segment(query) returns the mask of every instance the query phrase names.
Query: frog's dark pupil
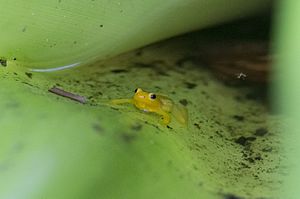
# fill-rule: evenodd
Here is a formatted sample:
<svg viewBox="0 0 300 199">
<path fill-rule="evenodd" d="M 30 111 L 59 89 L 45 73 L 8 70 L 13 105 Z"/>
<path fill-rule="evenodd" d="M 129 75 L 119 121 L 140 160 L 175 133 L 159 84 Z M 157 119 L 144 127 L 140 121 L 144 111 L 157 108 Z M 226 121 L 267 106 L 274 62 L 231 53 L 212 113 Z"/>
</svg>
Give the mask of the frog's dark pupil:
<svg viewBox="0 0 300 199">
<path fill-rule="evenodd" d="M 150 97 L 152 99 L 156 99 L 156 95 L 155 94 L 151 94 Z"/>
<path fill-rule="evenodd" d="M 135 92 L 136 93 L 138 89 L 135 89 L 134 93 Z"/>
</svg>

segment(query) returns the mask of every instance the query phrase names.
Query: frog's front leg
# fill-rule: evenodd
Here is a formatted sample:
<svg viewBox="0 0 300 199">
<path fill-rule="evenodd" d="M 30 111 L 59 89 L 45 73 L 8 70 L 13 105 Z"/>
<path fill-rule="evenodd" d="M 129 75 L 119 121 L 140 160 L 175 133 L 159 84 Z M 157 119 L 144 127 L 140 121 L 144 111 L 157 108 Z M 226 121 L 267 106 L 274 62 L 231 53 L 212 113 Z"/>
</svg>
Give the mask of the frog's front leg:
<svg viewBox="0 0 300 199">
<path fill-rule="evenodd" d="M 167 112 L 163 111 L 159 111 L 156 113 L 162 116 L 162 121 L 164 125 L 168 125 L 170 123 L 171 119 L 170 114 Z"/>
<path fill-rule="evenodd" d="M 120 104 L 131 103 L 132 105 L 133 101 L 132 99 L 116 99 L 109 101 L 112 102 L 110 103 L 116 105 Z"/>
</svg>

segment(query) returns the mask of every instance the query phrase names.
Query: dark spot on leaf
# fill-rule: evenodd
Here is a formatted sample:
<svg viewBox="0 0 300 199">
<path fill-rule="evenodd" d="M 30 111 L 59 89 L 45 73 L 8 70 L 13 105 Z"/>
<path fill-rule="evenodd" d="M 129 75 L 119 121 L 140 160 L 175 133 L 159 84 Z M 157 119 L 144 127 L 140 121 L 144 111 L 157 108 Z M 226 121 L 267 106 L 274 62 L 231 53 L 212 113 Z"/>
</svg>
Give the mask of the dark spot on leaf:
<svg viewBox="0 0 300 199">
<path fill-rule="evenodd" d="M 73 81 L 77 84 L 80 84 L 80 80 L 75 80 Z"/>
<path fill-rule="evenodd" d="M 159 131 L 162 131 L 162 129 L 160 129 L 158 125 L 155 125 L 146 121 L 144 122 L 146 125 L 150 125 L 154 127 Z"/>
<path fill-rule="evenodd" d="M 111 107 L 110 106 L 111 109 L 119 111 L 119 108 Z"/>
<path fill-rule="evenodd" d="M 199 129 L 200 129 L 200 125 L 198 123 L 194 123 L 194 126 L 198 128 Z"/>
<path fill-rule="evenodd" d="M 245 117 L 244 119 L 244 116 L 237 115 L 233 115 L 233 118 L 238 121 L 244 121 Z"/>
<path fill-rule="evenodd" d="M 223 137 L 223 136 L 217 129 L 215 132 L 219 137 Z"/>
<path fill-rule="evenodd" d="M 254 159 L 250 157 L 251 158 L 247 158 L 245 159 L 251 163 L 254 163 Z"/>
<path fill-rule="evenodd" d="M 224 194 L 224 199 L 244 199 L 241 197 L 237 196 L 233 194 L 226 194 L 225 196 Z"/>
<path fill-rule="evenodd" d="M 110 71 L 113 73 L 125 73 L 130 72 L 128 70 L 124 69 L 115 69 Z"/>
<path fill-rule="evenodd" d="M 193 83 L 188 82 L 184 82 L 184 83 L 186 86 L 186 88 L 191 89 L 195 88 L 197 85 Z"/>
<path fill-rule="evenodd" d="M 166 127 L 169 129 L 174 129 L 168 125 Z"/>
<path fill-rule="evenodd" d="M 256 137 L 254 137 L 251 136 L 246 138 L 248 141 L 255 141 L 256 139 Z"/>
<path fill-rule="evenodd" d="M 155 60 L 153 61 L 149 64 L 156 66 L 165 66 L 166 64 L 164 60 Z"/>
<path fill-rule="evenodd" d="M 268 132 L 268 130 L 264 128 L 258 128 L 258 130 L 257 128 L 254 134 L 254 135 L 259 136 L 263 136 L 267 134 Z"/>
<path fill-rule="evenodd" d="M 95 131 L 97 134 L 103 135 L 104 133 L 104 131 L 102 127 L 98 124 L 93 124 L 92 127 Z"/>
<path fill-rule="evenodd" d="M 262 160 L 262 157 L 261 156 L 257 156 L 253 159 L 258 160 Z"/>
<path fill-rule="evenodd" d="M 133 67 L 144 68 L 149 68 L 154 67 L 150 64 L 145 63 L 137 62 L 133 64 L 135 66 Z"/>
<path fill-rule="evenodd" d="M 245 146 L 249 144 L 251 144 L 249 143 L 256 140 L 256 137 L 248 137 L 240 136 L 239 138 L 235 140 L 235 143 L 239 144 L 243 146 Z"/>
<path fill-rule="evenodd" d="M 3 58 L 0 58 L 0 65 L 6 67 L 7 65 L 7 60 Z"/>
<path fill-rule="evenodd" d="M 246 169 L 251 168 L 250 166 L 242 162 L 242 163 L 239 164 L 244 168 L 248 168 Z"/>
<path fill-rule="evenodd" d="M 27 85 L 31 87 L 36 87 L 34 85 L 27 82 L 22 81 L 22 83 Z"/>
<path fill-rule="evenodd" d="M 186 99 L 182 99 L 179 101 L 183 106 L 187 106 L 188 102 Z"/>
<path fill-rule="evenodd" d="M 235 140 L 236 143 L 241 145 L 244 146 L 246 145 L 247 141 L 247 139 L 243 136 L 242 136 Z"/>
<path fill-rule="evenodd" d="M 235 96 L 234 99 L 238 102 L 242 102 L 243 101 L 243 97 L 239 96 Z"/>
<path fill-rule="evenodd" d="M 132 130 L 136 131 L 140 131 L 142 129 L 142 125 L 140 124 L 134 124 L 136 125 L 132 125 L 131 128 Z"/>
<path fill-rule="evenodd" d="M 28 78 L 32 79 L 33 74 L 28 72 L 25 72 L 25 74 Z"/>
<path fill-rule="evenodd" d="M 137 56 L 142 56 L 143 52 L 142 50 L 137 50 L 135 54 Z"/>
<path fill-rule="evenodd" d="M 102 24 L 100 24 L 101 29 L 104 25 Z"/>
<path fill-rule="evenodd" d="M 130 143 L 131 142 L 135 139 L 136 139 L 137 136 L 135 134 L 123 133 L 121 135 L 122 140 L 126 142 L 126 143 Z"/>
</svg>

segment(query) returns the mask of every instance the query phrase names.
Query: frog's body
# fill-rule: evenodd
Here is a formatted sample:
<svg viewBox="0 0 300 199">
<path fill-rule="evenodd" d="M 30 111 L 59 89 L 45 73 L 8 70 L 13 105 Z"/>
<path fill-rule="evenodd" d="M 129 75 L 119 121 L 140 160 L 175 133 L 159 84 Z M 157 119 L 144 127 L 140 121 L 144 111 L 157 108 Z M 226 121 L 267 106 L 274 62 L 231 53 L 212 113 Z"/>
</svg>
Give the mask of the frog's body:
<svg viewBox="0 0 300 199">
<path fill-rule="evenodd" d="M 147 92 L 139 88 L 135 90 L 135 93 L 132 99 L 120 99 L 112 100 L 113 105 L 114 104 L 118 104 L 129 103 L 134 104 L 137 108 L 146 112 L 153 112 L 158 114 L 162 116 L 163 122 L 163 124 L 167 125 L 171 122 L 171 118 L 170 114 L 174 115 L 174 116 L 179 122 L 183 124 L 187 124 L 187 111 L 185 107 L 178 105 L 174 104 L 174 102 L 169 98 L 165 96 Z"/>
</svg>

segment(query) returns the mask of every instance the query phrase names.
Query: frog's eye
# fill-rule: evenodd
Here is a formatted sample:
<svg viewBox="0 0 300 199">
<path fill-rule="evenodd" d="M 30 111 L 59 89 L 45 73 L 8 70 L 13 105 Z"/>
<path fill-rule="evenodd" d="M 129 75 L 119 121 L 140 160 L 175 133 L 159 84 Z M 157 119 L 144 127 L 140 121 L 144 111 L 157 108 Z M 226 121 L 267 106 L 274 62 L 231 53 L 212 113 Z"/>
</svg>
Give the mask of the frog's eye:
<svg viewBox="0 0 300 199">
<path fill-rule="evenodd" d="M 138 90 L 138 88 L 136 88 L 134 92 L 136 93 Z"/>
<path fill-rule="evenodd" d="M 152 93 L 149 94 L 150 99 L 156 99 L 156 95 Z"/>
</svg>

